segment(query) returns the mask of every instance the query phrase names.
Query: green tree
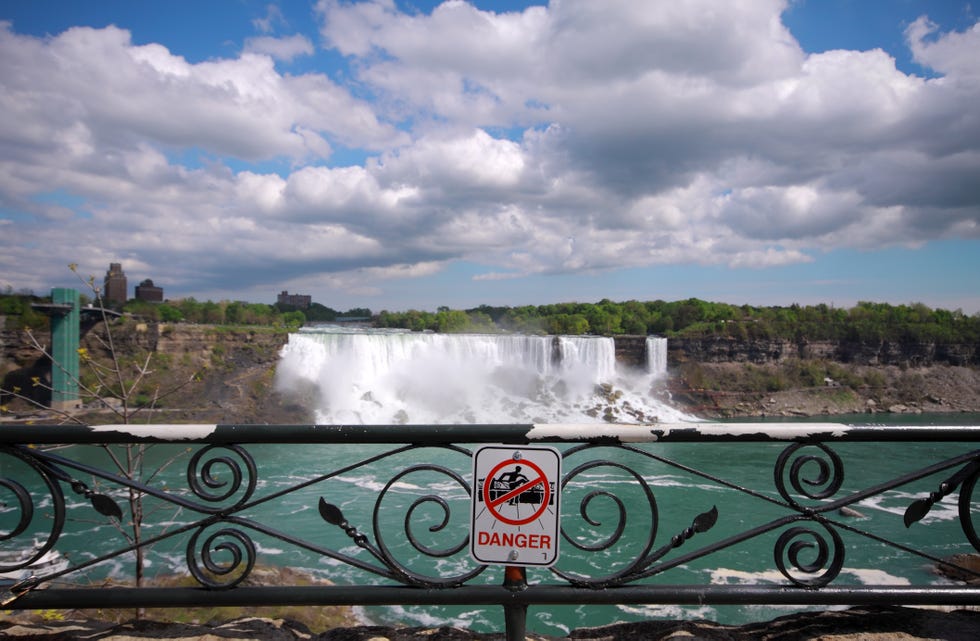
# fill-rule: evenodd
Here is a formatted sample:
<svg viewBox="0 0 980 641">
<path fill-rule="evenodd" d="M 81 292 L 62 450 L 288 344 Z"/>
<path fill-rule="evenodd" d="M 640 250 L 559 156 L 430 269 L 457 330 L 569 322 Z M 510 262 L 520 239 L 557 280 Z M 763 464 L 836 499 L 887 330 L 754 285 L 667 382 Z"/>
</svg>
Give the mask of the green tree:
<svg viewBox="0 0 980 641">
<path fill-rule="evenodd" d="M 584 315 L 587 320 L 592 333 L 605 336 L 622 333 L 621 318 L 618 309 L 608 301 L 603 300 L 598 304 L 587 307 L 584 312 Z"/>
<path fill-rule="evenodd" d="M 222 324 L 224 321 L 224 311 L 220 305 L 209 300 L 201 305 L 200 310 L 200 322 L 208 324 Z"/>
<path fill-rule="evenodd" d="M 445 333 L 459 333 L 469 330 L 469 318 L 464 311 L 456 310 L 451 310 L 447 308 L 443 308 L 436 314 L 436 327 L 437 331 Z"/>
<path fill-rule="evenodd" d="M 282 315 L 282 320 L 286 327 L 291 328 L 300 328 L 306 321 L 305 317 L 302 311 L 296 310 L 297 311 L 287 312 Z"/>
<path fill-rule="evenodd" d="M 171 305 L 165 303 L 160 305 L 158 310 L 160 321 L 167 322 L 177 322 L 183 319 L 183 317 L 179 309 Z"/>
<path fill-rule="evenodd" d="M 224 311 L 224 319 L 226 323 L 234 325 L 245 323 L 247 314 L 246 303 L 236 301 L 226 304 Z"/>
<path fill-rule="evenodd" d="M 490 316 L 482 312 L 474 311 L 466 312 L 469 322 L 470 331 L 482 333 L 493 333 L 498 331 L 496 326 Z"/>
<path fill-rule="evenodd" d="M 558 314 L 548 317 L 545 321 L 545 326 L 549 334 L 557 334 L 580 335 L 588 334 L 590 330 L 589 321 L 581 314 Z"/>
<path fill-rule="evenodd" d="M 628 334 L 644 335 L 648 333 L 648 324 L 650 315 L 645 305 L 639 301 L 631 300 L 621 305 L 622 315 L 621 325 L 624 332 Z"/>
</svg>

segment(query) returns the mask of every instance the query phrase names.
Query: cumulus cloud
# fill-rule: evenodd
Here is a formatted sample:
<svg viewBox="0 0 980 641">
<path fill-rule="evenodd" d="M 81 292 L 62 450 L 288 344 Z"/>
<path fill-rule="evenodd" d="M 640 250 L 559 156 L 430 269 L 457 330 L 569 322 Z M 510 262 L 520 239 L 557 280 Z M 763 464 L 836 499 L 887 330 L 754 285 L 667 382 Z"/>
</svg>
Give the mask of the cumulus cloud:
<svg viewBox="0 0 980 641">
<path fill-rule="evenodd" d="M 720 189 L 733 191 L 735 203 L 721 209 L 716 223 L 744 236 L 747 243 L 800 239 L 840 238 L 830 233 L 848 228 L 857 216 L 874 216 L 883 204 L 907 205 L 909 218 L 916 216 L 911 198 L 888 204 L 884 195 L 913 191 L 888 171 L 898 157 L 920 157 L 915 166 L 933 177 L 942 173 L 937 191 L 961 202 L 975 219 L 977 198 L 964 172 L 929 171 L 935 131 L 915 128 L 941 105 L 961 115 L 975 113 L 960 102 L 977 98 L 971 88 L 910 76 L 897 70 L 893 59 L 882 51 L 833 51 L 806 56 L 779 20 L 782 2 L 734 4 L 722 8 L 673 5 L 653 11 L 635 3 L 562 3 L 517 14 L 492 15 L 462 3 L 445 3 L 430 15 L 408 16 L 385 2 L 349 5 L 324 0 L 319 6 L 324 16 L 323 34 L 340 52 L 363 57 L 362 78 L 380 91 L 397 95 L 400 106 L 426 117 L 481 126 L 552 119 L 561 125 L 561 140 L 551 140 L 550 158 L 528 158 L 524 162 L 549 197 L 524 203 L 560 202 L 562 187 L 587 185 L 593 201 L 606 203 L 607 211 L 564 210 L 571 225 L 590 221 L 597 228 L 631 223 L 638 203 L 658 201 L 676 219 L 677 206 L 663 200 L 672 190 L 706 178 Z M 969 34 L 941 34 L 933 43 L 921 44 L 929 23 L 920 19 L 907 32 L 918 59 L 965 80 L 977 67 L 977 48 Z M 766 168 L 741 185 L 726 170 L 742 162 Z M 980 131 L 974 122 L 956 126 L 960 142 Z M 872 184 L 853 172 L 858 165 L 889 186 Z M 460 36 L 479 34 L 477 45 L 465 46 Z M 812 206 L 800 207 L 799 195 L 806 194 Z M 436 165 L 418 161 L 424 172 Z"/>
<path fill-rule="evenodd" d="M 73 152 L 133 146 L 145 142 L 175 149 L 194 148 L 253 161 L 278 157 L 321 159 L 330 152 L 330 139 L 370 148 L 399 140 L 399 133 L 376 117 L 370 106 L 321 75 L 285 76 L 278 72 L 270 58 L 245 52 L 241 57 L 191 64 L 159 44 L 133 45 L 128 32 L 112 26 L 104 29 L 74 28 L 47 40 L 18 36 L 7 26 L 0 31 L 0 70 L 5 84 L 5 127 L 8 134 L 30 150 L 51 151 L 51 137 L 69 142 Z"/>
<path fill-rule="evenodd" d="M 262 17 L 253 19 L 252 24 L 260 33 L 271 33 L 279 26 L 286 24 L 286 20 L 280 8 L 275 4 L 269 3 L 266 7 L 266 14 Z"/>
<path fill-rule="evenodd" d="M 961 33 L 952 33 L 944 34 L 938 33 L 938 27 L 926 16 L 921 16 L 906 28 L 905 34 L 915 60 L 921 64 L 944 74 L 954 74 L 960 78 L 976 80 L 980 72 L 975 55 L 980 47 L 980 23 Z"/>
<path fill-rule="evenodd" d="M 42 39 L 18 34 L 10 24 L 0 25 L 0 205 L 18 214 L 4 223 L 2 268 L 14 273 L 40 245 L 66 255 L 82 247 L 95 273 L 111 260 L 142 260 L 185 284 L 308 282 L 361 293 L 383 291 L 385 280 L 426 276 L 459 259 L 486 267 L 479 280 L 681 263 L 760 268 L 811 261 L 814 254 L 836 247 L 874 248 L 954 236 L 980 237 L 980 24 L 961 32 L 942 32 L 924 16 L 904 32 L 912 56 L 936 75 L 924 78 L 901 71 L 883 50 L 804 52 L 780 19 L 787 3 L 777 0 L 716 3 L 559 2 L 501 14 L 451 0 L 426 13 L 403 12 L 392 0 L 352 3 L 322 0 L 315 7 L 323 47 L 347 60 L 344 73 L 283 74 L 276 64 L 313 54 L 313 44 L 301 35 L 279 38 L 269 35 L 285 21 L 273 6 L 255 25 L 263 35 L 243 42 L 240 56 L 191 63 L 161 43 L 136 45 L 124 28 L 75 28 Z M 359 151 L 364 158 L 346 164 L 332 160 L 338 148 Z"/>
<path fill-rule="evenodd" d="M 290 61 L 299 56 L 310 55 L 314 53 L 313 45 L 307 37 L 298 34 L 286 37 L 280 37 L 260 36 L 247 39 L 245 43 L 245 51 L 250 53 L 265 54 L 282 61 Z"/>
</svg>

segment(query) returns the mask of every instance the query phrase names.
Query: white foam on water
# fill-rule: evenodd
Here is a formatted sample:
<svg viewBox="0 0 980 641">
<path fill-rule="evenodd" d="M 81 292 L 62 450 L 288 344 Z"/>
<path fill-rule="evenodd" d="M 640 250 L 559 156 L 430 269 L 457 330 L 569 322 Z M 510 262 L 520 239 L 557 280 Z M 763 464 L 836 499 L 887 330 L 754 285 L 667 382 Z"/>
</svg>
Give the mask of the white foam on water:
<svg viewBox="0 0 980 641">
<path fill-rule="evenodd" d="M 844 568 L 840 573 L 853 576 L 861 583 L 867 585 L 911 585 L 911 581 L 904 577 L 899 577 L 879 569 L 871 568 Z"/>
<path fill-rule="evenodd" d="M 924 492 L 917 494 L 902 492 L 890 492 L 866 498 L 858 503 L 858 509 L 866 508 L 880 511 L 902 517 L 910 505 L 917 500 L 927 498 L 928 493 Z M 934 522 L 958 520 L 959 516 L 957 495 L 954 494 L 932 505 L 928 513 L 918 522 L 922 525 L 927 525 Z"/>
<path fill-rule="evenodd" d="M 689 620 L 698 619 L 711 620 L 715 619 L 715 608 L 707 606 L 693 606 L 651 604 L 647 605 L 616 605 L 617 609 L 626 614 L 642 619 Z"/>
<path fill-rule="evenodd" d="M 487 617 L 487 610 L 479 609 L 464 611 L 448 618 L 444 616 L 434 615 L 427 609 L 421 607 L 387 606 L 385 610 L 385 618 L 400 625 L 428 627 L 450 626 L 468 630 L 478 624 L 486 627 L 497 622 Z M 497 612 L 492 612 L 495 617 Z"/>
<path fill-rule="evenodd" d="M 788 580 L 777 570 L 771 570 L 751 572 L 727 568 L 717 568 L 710 572 L 710 583 L 714 585 L 751 585 L 763 583 L 782 584 Z M 843 568 L 840 573 L 841 576 L 851 575 L 860 583 L 866 585 L 910 585 L 911 583 L 908 578 L 896 576 L 882 570 L 873 568 Z"/>
<path fill-rule="evenodd" d="M 616 367 L 614 340 L 609 337 L 441 334 L 362 330 L 356 333 L 323 326 L 292 334 L 282 350 L 277 371 L 277 389 L 287 390 L 313 386 L 317 393 L 315 415 L 318 423 L 337 424 L 539 423 L 622 423 L 679 422 L 695 420 L 661 401 L 666 363 L 666 339 L 651 338 L 646 342 L 651 366 L 645 372 Z"/>
<path fill-rule="evenodd" d="M 562 634 L 567 636 L 571 631 L 571 627 L 565 623 L 555 618 L 552 612 L 548 611 L 534 613 L 534 620 L 539 622 L 543 625 L 555 628 L 561 632 Z"/>
<path fill-rule="evenodd" d="M 359 476 L 339 476 L 335 477 L 337 481 L 347 483 L 363 489 L 369 490 L 375 492 L 381 491 L 384 487 L 385 483 L 379 480 L 373 475 L 361 475 Z"/>
<path fill-rule="evenodd" d="M 281 548 L 265 546 L 259 543 L 256 543 L 257 552 L 264 555 L 273 556 L 284 554 L 285 550 Z"/>
</svg>

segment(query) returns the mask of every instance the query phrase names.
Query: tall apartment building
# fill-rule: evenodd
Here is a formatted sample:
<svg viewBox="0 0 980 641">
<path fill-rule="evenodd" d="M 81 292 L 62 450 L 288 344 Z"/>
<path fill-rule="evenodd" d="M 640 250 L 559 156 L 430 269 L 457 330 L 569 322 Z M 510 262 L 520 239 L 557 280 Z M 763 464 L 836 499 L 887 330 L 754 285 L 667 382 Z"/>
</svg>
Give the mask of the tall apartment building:
<svg viewBox="0 0 980 641">
<path fill-rule="evenodd" d="M 109 269 L 105 275 L 103 293 L 103 298 L 106 304 L 117 304 L 121 306 L 125 304 L 127 300 L 127 280 L 120 263 L 110 263 Z"/>
</svg>

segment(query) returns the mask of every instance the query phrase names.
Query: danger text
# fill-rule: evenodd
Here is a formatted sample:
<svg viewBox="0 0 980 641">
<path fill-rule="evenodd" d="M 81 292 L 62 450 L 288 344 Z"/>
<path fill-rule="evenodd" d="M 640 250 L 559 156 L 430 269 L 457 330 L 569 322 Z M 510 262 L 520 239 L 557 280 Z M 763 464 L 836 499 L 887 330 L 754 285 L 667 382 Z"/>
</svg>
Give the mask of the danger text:
<svg viewBox="0 0 980 641">
<path fill-rule="evenodd" d="M 544 549 L 550 549 L 552 536 L 544 534 L 505 533 L 479 531 L 477 539 L 478 545 L 485 546 L 495 546 L 515 548 Z"/>
</svg>

